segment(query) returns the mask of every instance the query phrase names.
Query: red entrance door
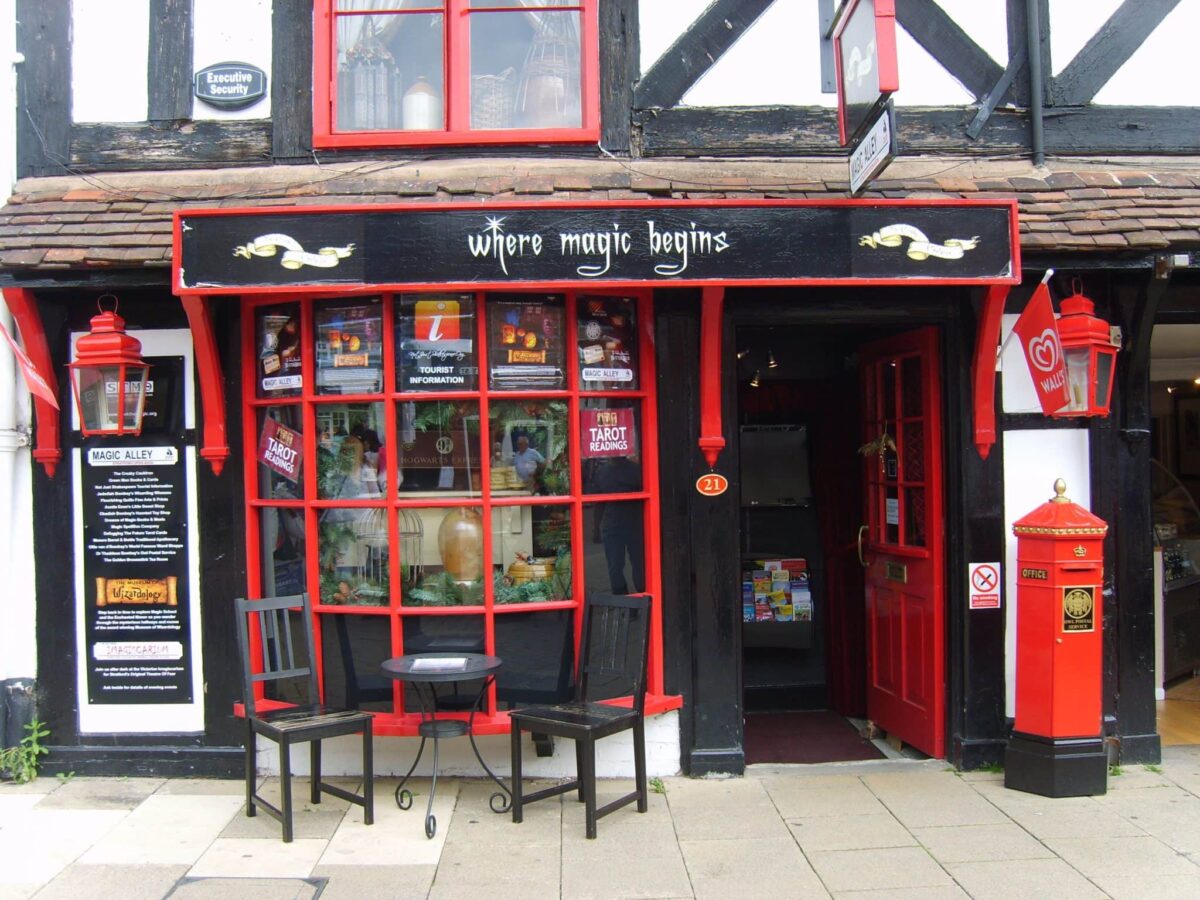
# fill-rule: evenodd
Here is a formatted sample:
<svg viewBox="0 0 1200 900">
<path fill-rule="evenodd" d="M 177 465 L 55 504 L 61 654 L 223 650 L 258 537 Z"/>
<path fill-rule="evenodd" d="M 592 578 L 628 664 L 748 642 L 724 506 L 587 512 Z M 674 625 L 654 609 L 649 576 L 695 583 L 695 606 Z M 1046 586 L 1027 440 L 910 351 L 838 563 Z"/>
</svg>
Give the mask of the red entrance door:
<svg viewBox="0 0 1200 900">
<path fill-rule="evenodd" d="M 862 346 L 859 351 L 864 407 L 864 473 L 865 523 L 859 533 L 860 560 L 864 566 L 868 651 L 868 718 L 892 735 L 934 757 L 944 757 L 944 545 L 941 448 L 941 397 L 937 332 L 930 327 Z"/>
</svg>

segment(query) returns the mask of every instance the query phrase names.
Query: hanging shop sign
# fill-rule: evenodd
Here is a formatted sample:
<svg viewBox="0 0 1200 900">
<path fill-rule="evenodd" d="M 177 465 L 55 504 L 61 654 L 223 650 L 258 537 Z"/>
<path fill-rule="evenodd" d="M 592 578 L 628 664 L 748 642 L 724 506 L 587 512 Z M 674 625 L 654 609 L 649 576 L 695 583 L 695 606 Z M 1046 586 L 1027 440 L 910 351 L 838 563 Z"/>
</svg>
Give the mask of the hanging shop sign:
<svg viewBox="0 0 1200 900">
<path fill-rule="evenodd" d="M 849 157 L 849 179 L 851 196 L 858 196 L 885 167 L 894 159 L 898 152 L 896 136 L 893 104 L 889 99 Z"/>
<path fill-rule="evenodd" d="M 175 285 L 178 292 L 232 293 L 250 287 L 344 287 L 348 285 L 454 285 L 558 283 L 828 283 L 870 281 L 973 283 L 1017 280 L 1016 207 L 1012 201 L 889 201 L 698 203 L 663 201 L 632 205 L 601 203 L 582 207 L 562 204 L 437 206 L 319 210 L 190 210 L 176 215 Z"/>
<path fill-rule="evenodd" d="M 266 97 L 267 77 L 263 70 L 247 63 L 237 62 L 223 62 L 204 68 L 194 75 L 194 93 L 197 99 L 211 106 L 222 109 L 240 109 L 252 105 Z"/>
<path fill-rule="evenodd" d="M 87 702 L 93 705 L 190 704 L 193 700 L 186 475 L 181 431 L 179 386 L 184 382 L 182 357 L 154 357 L 151 381 L 147 381 L 147 396 L 154 395 L 156 416 L 145 422 L 141 436 L 122 439 L 90 438 L 82 449 L 81 472 L 83 592 Z"/>
<path fill-rule="evenodd" d="M 837 76 L 840 142 L 844 146 L 849 145 L 871 121 L 875 113 L 886 99 L 899 88 L 897 59 L 894 0 L 848 0 L 834 30 L 834 48 Z"/>
</svg>

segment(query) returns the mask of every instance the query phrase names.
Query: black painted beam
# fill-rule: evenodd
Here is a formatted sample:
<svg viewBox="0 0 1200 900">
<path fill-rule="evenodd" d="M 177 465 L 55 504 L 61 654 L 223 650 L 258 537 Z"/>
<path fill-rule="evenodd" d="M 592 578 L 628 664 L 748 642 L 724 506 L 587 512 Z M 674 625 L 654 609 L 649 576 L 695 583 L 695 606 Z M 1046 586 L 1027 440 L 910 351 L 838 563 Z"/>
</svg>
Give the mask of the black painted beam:
<svg viewBox="0 0 1200 900">
<path fill-rule="evenodd" d="M 1004 69 L 998 64 L 964 32 L 934 0 L 896 0 L 896 21 L 904 29 L 977 99 L 985 95 L 999 80 Z"/>
<path fill-rule="evenodd" d="M 213 165 L 228 166 L 244 166 L 263 165 L 270 161 L 271 143 L 271 124 L 264 120 L 195 121 L 188 129 L 155 127 L 149 124 L 122 124 L 86 123 L 74 125 L 71 130 L 71 167 L 78 170 L 113 169 L 151 169 L 184 168 Z"/>
<path fill-rule="evenodd" d="M 275 163 L 312 161 L 313 0 L 273 0 L 272 12 L 271 133 L 271 155 Z"/>
<path fill-rule="evenodd" d="M 25 60 L 17 66 L 17 177 L 62 174 L 69 154 L 71 103 L 70 5 L 65 3 L 49 3 L 44 0 L 16 0 L 17 48 Z"/>
<path fill-rule="evenodd" d="M 601 146 L 610 152 L 626 154 L 631 152 L 631 111 L 633 104 L 634 85 L 638 77 L 640 51 L 638 5 L 637 0 L 608 0 L 599 6 Z"/>
<path fill-rule="evenodd" d="M 191 0 L 150 0 L 149 36 L 147 73 L 148 103 L 147 119 L 152 123 L 179 122 L 192 119 L 193 20 Z"/>
<path fill-rule="evenodd" d="M 1055 79 L 1051 91 L 1051 100 L 1054 105 L 1077 106 L 1089 103 L 1101 89 L 1178 4 L 1180 0 L 1126 0 Z"/>
<path fill-rule="evenodd" d="M 651 67 L 643 76 L 634 91 L 634 107 L 640 109 L 675 107 L 685 94 L 716 62 L 757 19 L 772 4 L 773 0 L 714 0 L 711 4 Z"/>
</svg>

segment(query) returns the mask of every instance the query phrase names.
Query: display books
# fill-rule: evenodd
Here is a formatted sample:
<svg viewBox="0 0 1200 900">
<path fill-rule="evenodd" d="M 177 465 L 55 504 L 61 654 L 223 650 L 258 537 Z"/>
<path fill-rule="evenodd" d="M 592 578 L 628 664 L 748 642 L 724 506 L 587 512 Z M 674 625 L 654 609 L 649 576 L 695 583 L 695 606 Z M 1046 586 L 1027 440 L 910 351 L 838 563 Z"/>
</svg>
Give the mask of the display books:
<svg viewBox="0 0 1200 900">
<path fill-rule="evenodd" d="M 488 355 L 490 388 L 497 390 L 563 389 L 566 385 L 563 336 L 564 330 L 564 311 L 560 302 L 491 301 L 488 305 Z"/>
<path fill-rule="evenodd" d="M 316 340 L 316 385 L 318 392 L 328 394 L 355 394 L 379 392 L 382 388 L 383 372 L 382 314 L 379 299 L 371 299 L 351 305 L 318 306 L 313 317 Z"/>
<path fill-rule="evenodd" d="M 633 299 L 613 297 L 582 297 L 579 301 L 578 332 L 577 339 L 581 381 L 583 389 L 592 390 L 608 389 L 637 390 L 635 304 Z"/>
</svg>

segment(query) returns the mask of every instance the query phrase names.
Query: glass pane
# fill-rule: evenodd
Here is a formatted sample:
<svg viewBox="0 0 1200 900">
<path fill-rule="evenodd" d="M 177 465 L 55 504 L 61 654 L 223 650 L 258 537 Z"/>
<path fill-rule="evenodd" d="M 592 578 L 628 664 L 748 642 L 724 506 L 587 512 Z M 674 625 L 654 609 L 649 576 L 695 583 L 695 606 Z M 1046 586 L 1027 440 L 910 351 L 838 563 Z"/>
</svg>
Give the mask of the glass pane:
<svg viewBox="0 0 1200 900">
<path fill-rule="evenodd" d="M 480 428 L 478 401 L 411 401 L 399 403 L 397 417 L 399 457 L 399 489 L 402 494 L 427 492 L 465 495 L 481 491 Z"/>
<path fill-rule="evenodd" d="M 320 603 L 334 605 L 386 606 L 389 602 L 390 579 L 388 562 L 389 556 L 389 541 L 386 510 L 379 508 L 336 508 L 319 510 L 318 515 L 319 530 L 318 543 L 320 575 Z"/>
<path fill-rule="evenodd" d="M 580 369 L 580 387 L 584 390 L 634 390 L 638 388 L 637 357 L 636 300 L 629 298 L 599 297 L 579 297 L 578 302 L 578 354 Z"/>
<path fill-rule="evenodd" d="M 883 403 L 884 417 L 893 420 L 896 416 L 896 392 L 897 364 L 893 361 L 880 363 L 883 382 Z"/>
<path fill-rule="evenodd" d="M 391 711 L 393 707 L 393 680 L 380 670 L 380 663 L 394 655 L 391 648 L 390 620 L 387 615 L 319 614 L 318 620 L 321 630 L 324 686 L 326 703 L 353 709 L 359 708 L 377 711 Z"/>
<path fill-rule="evenodd" d="M 321 499 L 350 499 L 383 497 L 386 492 L 386 449 L 380 436 L 384 434 L 384 403 L 324 403 L 314 406 L 318 432 L 317 465 L 317 496 Z"/>
<path fill-rule="evenodd" d="M 894 486 L 890 486 L 885 489 L 884 530 L 884 541 L 889 544 L 898 544 L 900 537 L 900 521 L 899 496 L 898 490 Z"/>
<path fill-rule="evenodd" d="M 259 411 L 257 456 L 258 462 L 258 495 L 260 499 L 302 499 L 304 494 L 303 483 L 303 452 L 301 410 L 299 406 L 273 406 Z"/>
<path fill-rule="evenodd" d="M 523 493 L 558 495 L 569 494 L 571 490 L 567 426 L 567 401 L 493 401 L 489 408 L 493 466 L 492 473 L 492 488 L 497 491 L 498 472 L 502 472 L 508 490 Z"/>
<path fill-rule="evenodd" d="M 581 401 L 580 419 L 583 492 L 590 494 L 624 493 L 641 491 L 643 487 L 640 459 L 640 403 L 636 401 L 612 400 L 590 398 Z"/>
<path fill-rule="evenodd" d="M 1115 359 L 1115 355 L 1109 352 L 1098 351 L 1095 355 L 1096 365 L 1096 379 L 1093 394 L 1093 403 L 1095 407 L 1102 408 L 1108 405 L 1110 398 L 1108 393 L 1110 380 L 1112 376 L 1112 369 Z"/>
<path fill-rule="evenodd" d="M 404 617 L 402 621 L 403 645 L 405 654 L 432 652 L 473 652 L 482 653 L 484 649 L 484 621 L 482 615 L 458 615 L 444 616 L 417 615 Z"/>
<path fill-rule="evenodd" d="M 584 510 L 584 529 L 587 541 L 584 556 L 584 579 L 585 593 L 594 592 L 620 594 L 639 593 L 645 590 L 644 504 L 640 501 L 623 501 L 585 505 Z"/>
<path fill-rule="evenodd" d="M 925 479 L 924 463 L 924 434 L 923 427 L 921 422 L 906 423 L 903 427 L 904 479 L 909 482 L 919 482 Z"/>
<path fill-rule="evenodd" d="M 563 299 L 560 295 L 542 298 L 524 300 L 491 300 L 488 304 L 488 347 L 490 387 L 495 390 L 565 389 L 564 354 L 564 322 Z"/>
<path fill-rule="evenodd" d="M 262 597 L 284 596 L 301 593 L 306 590 L 305 539 L 305 515 L 303 510 L 291 508 L 265 508 L 259 511 L 259 526 L 260 530 Z"/>
<path fill-rule="evenodd" d="M 493 572 L 496 604 L 514 604 L 569 599 L 572 593 L 571 547 L 569 508 L 564 506 L 495 507 L 492 512 Z"/>
<path fill-rule="evenodd" d="M 378 297 L 353 302 L 317 306 L 314 315 L 314 327 L 316 346 L 316 389 L 321 394 L 351 394 L 374 393 L 381 390 L 383 381 L 382 305 Z"/>
<path fill-rule="evenodd" d="M 905 490 L 905 544 L 911 546 L 926 546 L 926 516 L 925 499 L 926 493 L 923 488 L 911 488 Z"/>
<path fill-rule="evenodd" d="M 478 363 L 475 347 L 475 300 L 472 294 L 445 294 L 441 295 L 408 295 L 400 297 L 396 326 L 396 345 L 399 349 L 397 376 L 399 390 L 424 392 L 477 390 L 478 381 Z"/>
<path fill-rule="evenodd" d="M 495 616 L 495 653 L 505 662 L 496 679 L 498 704 L 510 708 L 533 703 L 553 703 L 566 701 L 572 697 L 574 665 L 574 611 L 570 609 L 526 611 Z"/>
<path fill-rule="evenodd" d="M 301 365 L 302 349 L 300 341 L 300 318 L 299 303 L 256 308 L 255 317 L 257 358 L 256 373 L 256 397 L 288 397 L 300 395 L 302 386 Z"/>
<path fill-rule="evenodd" d="M 444 128 L 443 80 L 444 22 L 442 13 L 395 14 L 338 16 L 336 29 L 337 127 L 341 130 L 439 130 Z M 441 8 L 441 3 L 421 3 L 424 8 Z"/>
<path fill-rule="evenodd" d="M 483 519 L 479 509 L 472 507 L 408 508 L 399 510 L 400 558 L 402 585 L 402 604 L 406 606 L 447 606 L 482 605 L 484 601 L 483 576 Z"/>
<path fill-rule="evenodd" d="M 1087 347 L 1064 349 L 1064 360 L 1066 365 L 1070 400 L 1064 410 L 1070 412 L 1080 412 L 1086 409 L 1088 398 L 1092 392 L 1089 382 L 1089 370 L 1090 352 Z"/>
<path fill-rule="evenodd" d="M 921 361 L 920 357 L 906 357 L 901 363 L 902 397 L 902 416 L 911 417 L 921 416 L 923 412 L 922 401 L 922 384 Z"/>
<path fill-rule="evenodd" d="M 520 17 L 527 28 L 517 47 L 511 49 L 521 56 L 517 68 L 518 82 L 514 115 L 516 126 L 530 128 L 576 128 L 581 126 L 580 14 L 576 12 L 525 11 Z M 500 14 L 486 18 L 499 18 Z"/>
</svg>

